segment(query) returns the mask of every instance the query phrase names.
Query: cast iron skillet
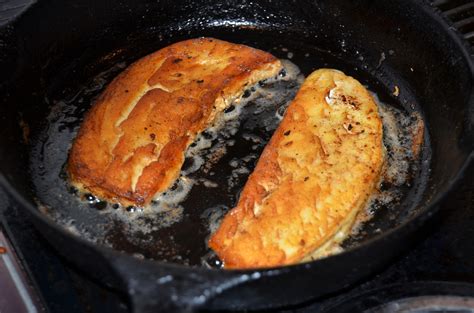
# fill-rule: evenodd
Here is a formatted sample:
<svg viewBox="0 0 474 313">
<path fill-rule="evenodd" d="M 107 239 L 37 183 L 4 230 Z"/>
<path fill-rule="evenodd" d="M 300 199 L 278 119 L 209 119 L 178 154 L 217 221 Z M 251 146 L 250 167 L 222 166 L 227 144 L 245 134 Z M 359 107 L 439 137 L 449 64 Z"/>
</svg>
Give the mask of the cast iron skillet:
<svg viewBox="0 0 474 313">
<path fill-rule="evenodd" d="M 229 309 L 260 309 L 294 304 L 344 288 L 379 269 L 411 243 L 423 223 L 436 212 L 439 203 L 459 179 L 473 154 L 474 68 L 469 49 L 445 21 L 425 3 L 417 1 L 258 1 L 222 1 L 215 3 L 203 1 L 76 1 L 72 3 L 56 0 L 37 2 L 12 24 L 3 28 L 0 34 L 1 101 L 0 114 L 2 125 L 0 136 L 0 181 L 44 236 L 65 256 L 85 272 L 111 287 L 129 294 L 134 311 L 140 312 L 192 310 L 203 307 L 216 310 Z M 266 270 L 228 271 L 139 259 L 112 249 L 93 244 L 70 234 L 39 212 L 35 200 L 40 197 L 32 181 L 31 148 L 41 133 L 53 134 L 59 130 L 48 128 L 51 111 L 61 99 L 72 98 L 65 106 L 76 115 L 82 115 L 84 108 L 72 100 L 75 88 L 120 62 L 128 63 L 173 42 L 199 36 L 211 36 L 229 41 L 245 43 L 271 52 L 280 57 L 287 57 L 284 47 L 294 53 L 294 60 L 306 74 L 321 66 L 339 68 L 368 84 L 386 100 L 408 111 L 420 111 L 424 116 L 427 134 L 422 156 L 422 165 L 400 205 L 395 208 L 388 208 L 365 227 L 364 236 L 341 254 L 310 263 Z M 53 146 L 43 146 L 49 154 L 68 154 Z M 401 90 L 398 97 L 391 95 L 396 85 Z M 189 244 L 196 243 L 191 233 Z M 56 209 L 67 208 L 67 202 Z"/>
</svg>

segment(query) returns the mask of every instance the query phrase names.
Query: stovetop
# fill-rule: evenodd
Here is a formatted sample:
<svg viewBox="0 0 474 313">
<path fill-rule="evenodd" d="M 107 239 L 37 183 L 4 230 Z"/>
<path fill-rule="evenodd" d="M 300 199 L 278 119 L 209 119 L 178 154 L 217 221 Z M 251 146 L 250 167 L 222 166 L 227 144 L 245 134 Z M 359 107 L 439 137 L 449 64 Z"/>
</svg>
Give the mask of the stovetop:
<svg viewBox="0 0 474 313">
<path fill-rule="evenodd" d="M 437 301 L 441 301 L 440 294 L 460 297 L 469 296 L 474 297 L 474 182 L 474 164 L 466 172 L 464 180 L 441 206 L 441 210 L 428 224 L 426 237 L 418 242 L 407 242 L 407 245 L 414 245 L 407 254 L 401 256 L 383 271 L 352 288 L 322 299 L 318 299 L 290 308 L 285 308 L 275 312 L 295 313 L 318 312 L 362 312 L 367 309 L 382 306 L 396 299 L 424 296 L 436 296 Z M 89 279 L 85 274 L 80 272 L 66 260 L 58 255 L 14 205 L 10 204 L 3 193 L 1 193 L 0 206 L 4 216 L 3 230 L 10 239 L 12 245 L 17 253 L 32 286 L 33 298 L 37 298 L 40 309 L 50 312 L 129 312 L 127 298 L 112 291 Z M 459 298 L 462 303 L 471 299 Z M 471 312 L 466 309 L 452 312 Z M 399 309 L 404 303 L 395 303 Z M 449 303 L 454 299 L 446 298 Z M 391 312 L 390 308 L 382 312 Z"/>
</svg>

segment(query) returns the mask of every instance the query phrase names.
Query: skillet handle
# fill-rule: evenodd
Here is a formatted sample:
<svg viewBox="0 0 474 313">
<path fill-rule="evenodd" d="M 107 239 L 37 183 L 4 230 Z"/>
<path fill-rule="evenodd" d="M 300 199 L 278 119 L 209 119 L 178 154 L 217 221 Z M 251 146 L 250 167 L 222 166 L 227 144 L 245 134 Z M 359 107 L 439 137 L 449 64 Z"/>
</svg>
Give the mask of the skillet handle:
<svg viewBox="0 0 474 313">
<path fill-rule="evenodd" d="M 166 312 L 173 313 L 180 312 L 191 313 L 201 308 L 213 298 L 224 291 L 248 281 L 252 276 L 230 271 L 211 270 L 158 263 L 146 260 L 139 260 L 125 255 L 117 256 L 109 260 L 123 283 L 123 289 L 128 290 L 133 313 L 145 313 Z"/>
</svg>

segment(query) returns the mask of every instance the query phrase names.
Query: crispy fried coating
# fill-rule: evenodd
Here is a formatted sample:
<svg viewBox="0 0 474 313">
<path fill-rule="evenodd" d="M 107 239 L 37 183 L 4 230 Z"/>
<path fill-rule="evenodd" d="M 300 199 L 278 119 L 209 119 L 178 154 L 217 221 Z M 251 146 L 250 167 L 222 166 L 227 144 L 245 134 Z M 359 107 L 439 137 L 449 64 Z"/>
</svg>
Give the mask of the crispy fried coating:
<svg viewBox="0 0 474 313">
<path fill-rule="evenodd" d="M 138 60 L 112 81 L 87 114 L 70 151 L 67 169 L 72 184 L 81 190 L 91 192 L 100 198 L 126 205 L 145 205 L 150 202 L 154 195 L 167 189 L 178 176 L 184 160 L 184 153 L 197 135 L 211 125 L 219 114 L 243 93 L 245 87 L 277 74 L 281 67 L 280 61 L 270 54 L 260 50 L 211 38 L 199 38 L 176 43 Z"/>
<path fill-rule="evenodd" d="M 288 108 L 283 120 L 262 153 L 255 169 L 246 183 L 237 205 L 226 215 L 219 228 L 211 237 L 209 245 L 224 262 L 226 268 L 254 268 L 280 266 L 299 262 L 330 240 L 339 231 L 354 221 L 355 215 L 365 206 L 379 179 L 384 159 L 384 151 L 382 139 L 382 124 L 376 104 L 366 89 L 356 80 L 336 70 L 321 69 L 314 72 L 307 78 L 293 101 Z"/>
</svg>

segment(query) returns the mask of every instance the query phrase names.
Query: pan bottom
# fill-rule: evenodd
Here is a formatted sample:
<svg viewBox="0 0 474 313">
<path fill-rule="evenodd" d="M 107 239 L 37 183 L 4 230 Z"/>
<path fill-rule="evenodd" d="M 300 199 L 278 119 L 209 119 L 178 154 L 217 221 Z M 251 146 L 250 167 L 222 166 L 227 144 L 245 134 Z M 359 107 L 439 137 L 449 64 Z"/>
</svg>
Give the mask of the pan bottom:
<svg viewBox="0 0 474 313">
<path fill-rule="evenodd" d="M 156 211 L 153 215 L 143 213 L 133 208 L 123 209 L 102 202 L 89 195 L 83 196 L 81 200 L 68 185 L 64 169 L 69 149 L 85 113 L 94 99 L 104 88 L 129 62 L 110 63 L 107 70 L 85 78 L 81 84 L 67 85 L 67 79 L 61 82 L 66 93 L 50 95 L 54 103 L 46 125 L 32 142 L 30 169 L 40 210 L 70 231 L 92 242 L 131 254 L 137 257 L 196 266 L 221 266 L 207 246 L 207 239 L 225 213 L 235 204 L 248 175 L 253 169 L 260 154 L 278 123 L 278 116 L 294 96 L 301 82 L 296 79 L 278 82 L 266 88 L 274 88 L 278 94 L 270 105 L 261 98 L 256 97 L 241 113 L 236 131 L 227 137 L 228 129 L 216 134 L 208 134 L 214 143 L 225 139 L 225 153 L 218 152 L 217 145 L 212 145 L 207 150 L 207 161 L 189 176 L 195 183 L 189 191 L 185 199 L 167 210 Z M 418 108 L 403 106 L 398 98 L 382 82 L 371 75 L 360 56 L 355 56 L 352 60 L 339 58 L 315 45 L 301 42 L 290 38 L 282 38 L 282 45 L 275 45 L 272 34 L 263 36 L 251 31 L 243 31 L 239 34 L 223 29 L 198 34 L 251 45 L 269 51 L 278 57 L 291 59 L 307 75 L 317 68 L 328 67 L 339 69 L 354 77 L 373 90 L 379 102 L 380 112 L 384 121 L 384 142 L 387 147 L 387 164 L 384 178 L 366 211 L 358 217 L 359 221 L 352 236 L 341 245 L 349 247 L 401 223 L 406 216 L 413 213 L 414 200 L 422 191 L 424 185 L 421 179 L 425 167 L 413 154 L 413 135 L 423 125 Z M 125 48 L 118 51 L 130 59 L 136 58 L 132 51 Z M 189 158 L 183 170 L 195 167 L 197 158 Z M 220 154 L 217 160 L 210 162 L 212 153 Z M 426 163 L 430 160 L 424 156 L 419 159 Z M 430 147 L 426 135 L 424 147 Z M 176 185 L 178 191 L 186 185 Z M 191 33 L 181 37 L 193 37 Z"/>
</svg>

